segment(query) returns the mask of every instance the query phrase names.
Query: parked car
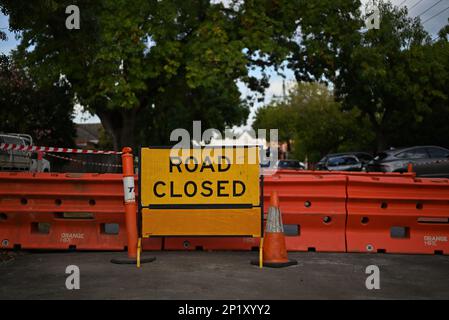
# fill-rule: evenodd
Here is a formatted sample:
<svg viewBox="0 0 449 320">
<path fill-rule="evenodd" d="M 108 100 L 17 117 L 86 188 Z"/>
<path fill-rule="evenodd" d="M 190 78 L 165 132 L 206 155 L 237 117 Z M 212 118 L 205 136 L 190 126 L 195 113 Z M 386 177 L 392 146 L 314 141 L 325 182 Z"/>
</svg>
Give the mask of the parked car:
<svg viewBox="0 0 449 320">
<path fill-rule="evenodd" d="M 297 160 L 278 160 L 276 164 L 276 168 L 279 169 L 287 169 L 300 170 L 304 170 L 305 168 L 305 164 Z"/>
<path fill-rule="evenodd" d="M 426 177 L 444 177 L 449 178 L 449 150 L 438 146 L 417 146 L 405 148 L 387 150 L 380 153 L 367 165 L 367 171 L 376 172 L 406 172 L 409 163 L 413 164 L 413 170 L 416 172 L 417 176 Z"/>
<path fill-rule="evenodd" d="M 272 158 L 271 150 L 269 147 L 266 149 L 261 148 L 260 153 L 260 164 L 261 168 L 269 168 L 272 161 L 271 156 Z"/>
<path fill-rule="evenodd" d="M 36 153 L 12 150 L 0 150 L 0 170 L 5 171 L 19 171 L 50 172 L 50 163 L 47 159 L 42 159 L 39 164 Z M 5 134 L 1 133 L 0 136 L 0 143 L 5 143 L 10 144 L 30 146 L 33 145 L 33 140 L 31 136 L 24 134 L 9 133 Z"/>
<path fill-rule="evenodd" d="M 366 166 L 373 158 L 370 154 L 362 152 L 355 152 L 351 153 L 342 153 L 330 154 L 324 157 L 317 163 L 316 168 L 318 170 L 341 171 L 360 171 L 364 170 Z"/>
</svg>

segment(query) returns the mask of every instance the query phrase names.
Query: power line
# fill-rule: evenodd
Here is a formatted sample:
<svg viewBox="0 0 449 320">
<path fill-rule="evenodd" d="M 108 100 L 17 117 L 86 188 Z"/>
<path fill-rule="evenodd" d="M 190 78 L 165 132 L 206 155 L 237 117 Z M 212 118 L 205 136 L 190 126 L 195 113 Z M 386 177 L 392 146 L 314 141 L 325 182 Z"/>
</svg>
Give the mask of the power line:
<svg viewBox="0 0 449 320">
<path fill-rule="evenodd" d="M 446 8 L 438 13 L 429 18 L 425 20 L 422 24 L 424 24 L 429 21 L 440 15 L 449 9 L 449 7 Z"/>
<path fill-rule="evenodd" d="M 409 12 L 411 10 L 421 3 L 423 0 L 419 0 L 418 2 L 413 5 L 413 6 L 409 8 Z"/>
<path fill-rule="evenodd" d="M 417 16 L 419 16 L 419 17 L 427 12 L 443 1 L 444 0 L 440 0 L 433 5 Z"/>
<path fill-rule="evenodd" d="M 398 7 L 401 7 L 406 1 L 407 3 L 407 0 L 403 0 L 405 1 L 401 1 L 403 2 L 399 4 Z"/>
</svg>

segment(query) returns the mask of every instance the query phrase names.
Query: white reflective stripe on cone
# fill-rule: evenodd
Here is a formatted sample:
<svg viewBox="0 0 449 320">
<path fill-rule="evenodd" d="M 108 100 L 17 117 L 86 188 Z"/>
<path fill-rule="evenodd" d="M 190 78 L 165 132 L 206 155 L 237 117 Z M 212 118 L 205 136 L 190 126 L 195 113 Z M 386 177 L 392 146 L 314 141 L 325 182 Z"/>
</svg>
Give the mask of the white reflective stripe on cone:
<svg viewBox="0 0 449 320">
<path fill-rule="evenodd" d="M 123 177 L 124 195 L 124 201 L 127 202 L 134 202 L 135 200 L 135 194 L 134 177 L 132 176 L 128 176 L 130 177 Z"/>
<path fill-rule="evenodd" d="M 268 213 L 267 220 L 266 232 L 284 232 L 283 227 L 281 214 L 279 208 L 273 207 L 269 207 Z"/>
</svg>

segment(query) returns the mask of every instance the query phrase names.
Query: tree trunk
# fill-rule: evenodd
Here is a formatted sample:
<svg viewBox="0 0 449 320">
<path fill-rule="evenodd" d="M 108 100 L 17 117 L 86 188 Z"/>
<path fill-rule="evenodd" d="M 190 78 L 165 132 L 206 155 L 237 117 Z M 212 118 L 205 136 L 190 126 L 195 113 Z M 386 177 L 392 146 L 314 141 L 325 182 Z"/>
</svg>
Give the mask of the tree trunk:
<svg viewBox="0 0 449 320">
<path fill-rule="evenodd" d="M 375 131 L 376 147 L 376 152 L 382 152 L 386 147 L 386 141 L 383 128 L 384 117 L 382 117 L 381 123 L 378 122 L 374 114 L 372 113 L 368 113 L 368 117 Z"/>
<path fill-rule="evenodd" d="M 134 132 L 136 119 L 137 109 L 112 110 L 105 108 L 97 108 L 96 113 L 100 119 L 103 126 L 112 139 L 113 145 L 114 150 L 119 151 L 124 147 L 128 146 L 135 150 L 136 146 L 136 141 Z"/>
<path fill-rule="evenodd" d="M 137 111 L 138 110 L 134 109 L 129 110 L 122 110 L 122 123 L 123 123 L 120 134 L 120 148 L 127 147 L 131 147 L 135 152 L 137 146 L 136 144 L 135 133 L 136 117 Z"/>
</svg>

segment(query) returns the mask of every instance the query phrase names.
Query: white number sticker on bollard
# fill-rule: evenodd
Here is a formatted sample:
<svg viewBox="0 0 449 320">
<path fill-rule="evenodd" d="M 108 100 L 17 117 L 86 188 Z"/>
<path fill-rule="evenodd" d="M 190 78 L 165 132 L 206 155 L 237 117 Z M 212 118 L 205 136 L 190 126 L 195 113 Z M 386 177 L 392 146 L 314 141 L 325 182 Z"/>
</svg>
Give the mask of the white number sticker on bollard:
<svg viewBox="0 0 449 320">
<path fill-rule="evenodd" d="M 135 192 L 134 177 L 132 176 L 128 176 L 130 177 L 125 177 L 123 178 L 124 194 L 124 198 L 125 202 L 134 202 L 135 200 Z"/>
</svg>

